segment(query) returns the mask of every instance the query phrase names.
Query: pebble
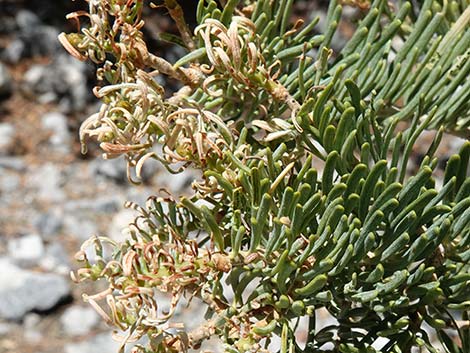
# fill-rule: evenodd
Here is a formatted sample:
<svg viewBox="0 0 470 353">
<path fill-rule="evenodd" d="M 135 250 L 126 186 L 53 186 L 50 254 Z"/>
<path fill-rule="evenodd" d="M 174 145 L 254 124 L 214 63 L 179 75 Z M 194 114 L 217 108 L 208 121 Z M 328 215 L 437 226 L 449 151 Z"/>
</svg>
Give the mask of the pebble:
<svg viewBox="0 0 470 353">
<path fill-rule="evenodd" d="M 22 158 L 9 156 L 1 156 L 0 154 L 0 168 L 21 172 L 25 171 L 27 168 L 27 166 L 25 162 Z M 0 126 L 2 125 L 1 123 Z M 0 129 L 1 131 L 1 126 Z M 0 137 L 1 139 L 1 134 Z"/>
<path fill-rule="evenodd" d="M 85 214 L 78 213 L 70 214 L 66 213 L 64 216 L 64 233 L 68 236 L 79 240 L 84 241 L 94 235 L 98 235 L 98 228 L 95 222 L 90 219 L 90 217 Z"/>
<path fill-rule="evenodd" d="M 71 267 L 66 249 L 58 242 L 53 242 L 46 247 L 44 256 L 41 259 L 39 263 L 42 269 L 48 272 L 53 272 L 58 274 L 67 275 L 70 273 Z"/>
<path fill-rule="evenodd" d="M 4 171 L 3 172 L 0 168 L 0 193 L 12 193 L 16 191 L 20 185 L 20 178 L 16 173 Z"/>
<path fill-rule="evenodd" d="M 0 98 L 9 96 L 12 92 L 13 87 L 12 86 L 12 80 L 7 68 L 0 61 Z"/>
<path fill-rule="evenodd" d="M 123 157 L 116 158 L 112 159 L 104 160 L 99 157 L 90 162 L 90 170 L 95 177 L 109 179 L 117 183 L 123 184 L 127 183 L 127 175 L 126 162 Z"/>
<path fill-rule="evenodd" d="M 118 211 L 118 210 L 124 202 L 123 198 L 116 195 L 105 195 L 94 199 L 90 198 L 85 198 L 76 200 L 72 200 L 65 203 L 64 208 L 66 211 L 71 212 L 83 210 L 87 210 L 94 211 L 101 213 L 112 213 Z"/>
<path fill-rule="evenodd" d="M 34 12 L 27 10 L 19 10 L 16 16 L 16 21 L 18 28 L 18 37 L 24 42 L 26 51 L 23 53 L 23 57 L 28 56 L 45 56 L 53 54 L 59 49 L 59 43 L 57 38 L 59 31 L 52 26 L 44 25 Z"/>
<path fill-rule="evenodd" d="M 78 305 L 74 305 L 66 309 L 60 319 L 62 326 L 66 334 L 70 336 L 79 336 L 87 334 L 95 327 L 96 327 L 101 320 L 100 317 L 93 308 Z"/>
<path fill-rule="evenodd" d="M 61 153 L 66 154 L 70 152 L 70 142 L 72 141 L 71 136 L 68 130 L 67 117 L 61 113 L 57 112 L 50 112 L 42 116 L 42 126 L 46 131 L 51 133 L 49 140 L 50 145 L 52 150 Z"/>
<path fill-rule="evenodd" d="M 31 93 L 39 96 L 38 100 L 44 102 L 49 102 L 58 101 L 60 106 L 61 111 L 66 112 L 81 111 L 85 109 L 91 96 L 90 91 L 87 86 L 87 68 L 85 64 L 72 58 L 67 54 L 55 55 L 53 63 L 47 65 L 37 64 L 30 67 L 23 77 L 23 88 Z"/>
<path fill-rule="evenodd" d="M 41 20 L 38 17 L 34 12 L 27 10 L 23 9 L 18 11 L 15 18 L 17 26 L 18 26 L 20 31 L 23 32 L 34 32 L 35 29 L 41 24 Z"/>
<path fill-rule="evenodd" d="M 11 41 L 9 45 L 6 47 L 2 53 L 2 57 L 6 62 L 14 64 L 18 63 L 22 57 L 24 57 L 26 52 L 26 48 L 25 44 L 22 39 L 16 38 L 15 39 Z"/>
<path fill-rule="evenodd" d="M 10 258 L 16 263 L 23 266 L 34 266 L 41 258 L 44 254 L 45 250 L 44 245 L 40 236 L 36 234 L 30 234 L 19 238 L 13 239 L 8 242 L 8 250 Z"/>
<path fill-rule="evenodd" d="M 60 44 L 57 38 L 59 32 L 57 28 L 43 24 L 35 13 L 28 10 L 23 9 L 18 11 L 15 20 L 17 29 L 11 34 L 14 38 L 2 53 L 2 57 L 4 60 L 14 64 L 18 63 L 22 58 L 38 56 L 46 56 L 55 55 L 60 48 Z"/>
<path fill-rule="evenodd" d="M 36 64 L 31 66 L 26 72 L 23 77 L 23 79 L 28 88 L 33 90 L 39 93 L 44 93 L 52 90 L 53 87 L 50 87 L 50 82 L 46 81 L 41 86 L 41 81 L 46 77 L 47 73 L 47 66 L 45 65 Z"/>
<path fill-rule="evenodd" d="M 63 220 L 61 215 L 58 212 L 51 211 L 42 213 L 39 214 L 33 223 L 36 229 L 43 239 L 50 239 L 57 235 L 61 230 L 63 226 Z"/>
<path fill-rule="evenodd" d="M 58 91 L 61 94 L 66 97 L 59 103 L 64 111 L 83 111 L 87 106 L 87 102 L 94 97 L 87 85 L 87 77 L 90 67 L 87 67 L 85 63 L 77 60 L 64 52 L 60 55 L 56 55 L 56 59 L 53 64 L 57 69 L 57 74 L 59 74 L 63 80 L 61 86 L 57 85 Z"/>
<path fill-rule="evenodd" d="M 0 322 L 0 337 L 5 336 L 11 331 L 14 329 L 14 325 L 10 323 L 2 322 Z"/>
<path fill-rule="evenodd" d="M 15 128 L 12 124 L 8 123 L 0 123 L 0 155 L 3 155 L 9 152 L 13 145 L 15 138 Z"/>
<path fill-rule="evenodd" d="M 42 338 L 42 334 L 38 327 L 41 321 L 40 315 L 33 313 L 29 313 L 24 316 L 23 322 L 23 333 L 24 339 L 30 343 L 38 343 Z"/>
<path fill-rule="evenodd" d="M 70 295 L 69 283 L 63 276 L 49 273 L 42 273 L 24 270 L 11 263 L 6 257 L 0 260 L 0 291 L 0 318 L 10 320 L 20 320 L 29 312 L 34 310 L 41 311 L 50 310 L 62 300 Z"/>
<path fill-rule="evenodd" d="M 35 170 L 29 177 L 29 185 L 37 191 L 35 197 L 38 200 L 54 202 L 63 201 L 66 197 L 63 188 L 63 176 L 61 171 L 57 165 L 50 163 L 46 163 Z"/>
</svg>

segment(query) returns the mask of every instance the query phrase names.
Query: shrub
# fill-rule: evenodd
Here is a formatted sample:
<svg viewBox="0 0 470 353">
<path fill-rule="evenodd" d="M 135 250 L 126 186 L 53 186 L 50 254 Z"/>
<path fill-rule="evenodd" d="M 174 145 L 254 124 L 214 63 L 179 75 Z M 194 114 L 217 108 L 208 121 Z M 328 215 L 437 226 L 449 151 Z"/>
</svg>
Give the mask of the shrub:
<svg viewBox="0 0 470 353">
<path fill-rule="evenodd" d="M 81 141 L 90 136 L 99 141 L 107 159 L 125 154 L 130 172 L 133 168 L 138 178 L 144 161 L 155 158 L 173 174 L 193 167 L 201 172 L 189 197 L 165 195 L 150 197 L 145 207 L 129 204 L 141 214 L 129 228 L 131 237 L 121 244 L 103 237 L 94 237 L 84 244 L 77 257 L 83 266 L 74 277 L 77 281 L 105 279 L 109 286 L 105 292 L 84 297 L 116 328 L 127 331 L 123 344 L 144 336 L 148 343 L 135 345 L 135 352 L 181 352 L 198 346 L 213 335 L 223 340 L 225 352 L 316 352 L 326 348 L 331 352 L 385 352 L 438 351 L 424 327 L 431 326 L 447 353 L 470 352 L 469 308 L 470 304 L 470 179 L 468 175 L 470 141 L 463 143 L 459 153 L 449 158 L 442 183 L 436 178 L 437 150 L 444 132 L 469 137 L 470 125 L 470 8 L 468 0 L 378 1 L 330 0 L 323 33 L 318 34 L 318 19 L 292 22 L 293 0 L 226 1 L 200 0 L 197 12 L 197 26 L 193 33 L 186 24 L 179 4 L 174 0 L 163 1 L 181 36 L 163 35 L 188 52 L 173 64 L 149 52 L 143 37 L 142 0 L 89 0 L 89 12 L 69 15 L 81 25 L 81 33 L 61 34 L 60 41 L 74 57 L 95 62 L 101 86 L 94 90 L 103 103 L 100 110 L 84 122 L 80 130 Z M 172 319 L 182 296 L 197 297 L 207 305 L 206 323 L 190 333 Z M 343 6 L 357 6 L 360 17 L 353 35 L 339 52 L 330 47 L 341 20 Z M 414 175 L 408 175 L 411 152 L 425 129 L 437 131 Z M 309 317 L 307 344 L 302 348 L 295 335 L 298 318 Z M 337 320 L 337 324 L 316 328 L 316 312 L 323 307 Z M 161 75 L 180 83 L 180 89 L 170 96 L 154 77 Z M 159 311 L 157 292 L 173 296 L 169 314 Z M 280 338 L 279 348 L 267 348 L 276 335 Z M 114 250 L 110 258 L 102 254 L 106 243 Z M 85 250 L 94 245 L 94 261 L 88 259 Z M 454 342 L 448 329 L 460 338 Z"/>
</svg>

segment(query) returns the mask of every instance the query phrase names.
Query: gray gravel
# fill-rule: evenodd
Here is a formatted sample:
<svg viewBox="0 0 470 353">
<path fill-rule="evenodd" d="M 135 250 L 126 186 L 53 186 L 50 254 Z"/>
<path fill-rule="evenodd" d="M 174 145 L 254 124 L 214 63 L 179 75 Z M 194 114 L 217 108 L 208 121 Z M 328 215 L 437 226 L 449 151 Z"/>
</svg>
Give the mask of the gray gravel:
<svg viewBox="0 0 470 353">
<path fill-rule="evenodd" d="M 15 239 L 11 239 L 8 243 L 8 247 L 9 257 L 17 264 L 27 267 L 36 265 L 39 261 L 44 255 L 45 251 L 43 242 L 40 236 L 36 234 L 30 234 Z"/>
</svg>

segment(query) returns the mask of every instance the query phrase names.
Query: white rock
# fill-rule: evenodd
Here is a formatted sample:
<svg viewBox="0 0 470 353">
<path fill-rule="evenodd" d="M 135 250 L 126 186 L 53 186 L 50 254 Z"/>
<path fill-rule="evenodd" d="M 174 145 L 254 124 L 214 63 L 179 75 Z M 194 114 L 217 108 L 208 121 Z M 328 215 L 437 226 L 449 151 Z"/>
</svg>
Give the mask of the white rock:
<svg viewBox="0 0 470 353">
<path fill-rule="evenodd" d="M 71 137 L 68 128 L 67 120 L 66 116 L 60 113 L 56 112 L 51 112 L 46 114 L 42 118 L 42 127 L 51 133 L 49 140 L 52 148 L 56 151 L 62 153 L 66 153 L 70 152 L 70 145 Z"/>
<path fill-rule="evenodd" d="M 34 12 L 27 10 L 20 10 L 16 15 L 16 21 L 19 28 L 23 31 L 33 31 L 35 27 L 36 29 L 41 23 L 41 22 L 39 18 Z"/>
<path fill-rule="evenodd" d="M 12 264 L 10 260 L 5 258 L 0 258 L 0 319 L 19 320 L 23 318 L 25 314 L 33 310 L 43 311 L 51 309 L 63 299 L 70 295 L 69 281 L 62 276 L 54 274 L 48 274 L 24 270 Z"/>
<path fill-rule="evenodd" d="M 63 314 L 60 319 L 64 329 L 65 333 L 71 336 L 78 336 L 87 334 L 100 322 L 100 318 L 98 314 L 90 307 L 86 307 L 75 305 L 68 308 Z"/>
<path fill-rule="evenodd" d="M 41 319 L 40 315 L 39 315 L 35 313 L 29 313 L 24 317 L 23 324 L 23 335 L 26 341 L 30 342 L 31 343 L 35 343 L 39 342 L 42 338 L 42 334 L 38 327 L 40 323 Z"/>
<path fill-rule="evenodd" d="M 6 335 L 15 328 L 15 325 L 11 323 L 1 322 L 0 323 L 0 336 L 4 336 Z"/>
<path fill-rule="evenodd" d="M 80 213 L 66 213 L 64 217 L 64 233 L 68 236 L 70 236 L 81 241 L 87 240 L 94 235 L 98 235 L 98 228 L 95 222 L 91 221 L 88 216 Z"/>
<path fill-rule="evenodd" d="M 45 255 L 41 259 L 39 263 L 41 268 L 49 272 L 53 272 L 58 274 L 69 275 L 71 268 L 69 261 L 67 252 L 61 244 L 57 242 L 54 242 L 46 247 Z"/>
<path fill-rule="evenodd" d="M 44 75 L 46 70 L 46 66 L 37 64 L 32 66 L 26 72 L 24 76 L 24 80 L 29 86 L 33 86 L 33 87 L 39 84 Z"/>
<path fill-rule="evenodd" d="M 0 155 L 5 154 L 7 154 L 8 150 L 12 145 L 14 141 L 15 133 L 15 129 L 13 125 L 9 123 L 0 123 Z"/>
<path fill-rule="evenodd" d="M 60 170 L 59 166 L 51 163 L 47 163 L 32 172 L 28 182 L 31 187 L 36 189 L 35 198 L 45 201 L 57 202 L 65 200 L 65 194 L 63 188 L 63 183 L 64 183 L 62 171 Z"/>
<path fill-rule="evenodd" d="M 36 229 L 41 236 L 45 239 L 54 239 L 61 230 L 63 226 L 63 215 L 60 209 L 58 210 L 52 210 L 48 212 L 42 212 L 35 218 L 33 223 Z"/>
<path fill-rule="evenodd" d="M 23 172 L 27 169 L 27 165 L 24 159 L 18 157 L 4 156 L 5 157 L 0 156 L 0 168 L 11 170 L 18 172 Z"/>
<path fill-rule="evenodd" d="M 5 193 L 15 193 L 20 185 L 20 178 L 17 173 L 2 171 L 0 168 L 0 193 L 4 192 Z"/>
<path fill-rule="evenodd" d="M 127 170 L 125 158 L 121 157 L 107 160 L 103 160 L 100 156 L 90 163 L 90 167 L 92 172 L 96 177 L 100 177 L 112 180 L 118 183 L 123 183 L 123 184 L 127 182 Z"/>
<path fill-rule="evenodd" d="M 19 238 L 13 239 L 8 242 L 8 251 L 10 256 L 16 263 L 27 266 L 36 264 L 41 258 L 44 254 L 44 245 L 40 236 L 36 234 L 31 234 Z"/>
</svg>

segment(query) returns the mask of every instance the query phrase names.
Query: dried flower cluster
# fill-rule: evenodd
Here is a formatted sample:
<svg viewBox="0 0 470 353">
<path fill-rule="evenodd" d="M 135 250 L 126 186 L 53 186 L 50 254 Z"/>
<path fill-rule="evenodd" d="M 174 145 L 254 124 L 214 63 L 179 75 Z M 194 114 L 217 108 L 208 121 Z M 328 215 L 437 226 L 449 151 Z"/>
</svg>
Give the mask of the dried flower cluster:
<svg viewBox="0 0 470 353">
<path fill-rule="evenodd" d="M 423 323 L 432 327 L 448 353 L 470 352 L 469 314 L 470 302 L 470 213 L 469 140 L 448 161 L 442 185 L 436 180 L 437 150 L 444 131 L 463 136 L 470 135 L 470 5 L 467 0 L 427 0 L 417 6 L 405 1 L 330 1 L 323 34 L 316 34 L 320 19 L 292 21 L 293 0 L 226 1 L 200 0 L 194 34 L 186 24 L 176 0 L 163 1 L 182 36 L 175 41 L 189 52 L 174 64 L 148 52 L 142 32 L 143 0 L 88 0 L 90 11 L 71 14 L 81 33 L 61 34 L 60 39 L 66 49 L 79 60 L 91 60 L 98 65 L 97 76 L 102 83 L 94 92 L 102 101 L 101 109 L 84 122 L 79 132 L 83 143 L 88 136 L 99 141 L 107 159 L 124 154 L 139 179 L 142 166 L 150 157 L 158 160 L 173 174 L 192 167 L 201 171 L 201 178 L 194 181 L 192 197 L 150 197 L 145 209 L 130 203 L 141 215 L 129 226 L 130 238 L 121 244 L 97 236 L 85 243 L 76 258 L 83 264 L 74 277 L 77 281 L 105 279 L 109 287 L 102 293 L 85 297 L 109 323 L 128 333 L 121 338 L 123 346 L 145 336 L 148 343 L 134 344 L 134 352 L 180 352 L 199 348 L 204 340 L 216 335 L 223 341 L 225 352 L 317 352 L 325 349 L 337 353 L 436 351 Z M 200 298 L 207 306 L 207 323 L 190 333 L 173 317 L 183 296 Z M 342 17 L 343 5 L 358 7 L 361 18 L 353 36 L 340 52 L 332 52 L 331 43 Z M 413 176 L 406 175 L 412 149 L 424 129 L 436 129 L 435 138 Z M 158 74 L 181 82 L 181 89 L 171 97 L 155 79 Z M 297 321 L 304 316 L 310 318 L 305 348 L 296 339 Z M 317 309 L 324 308 L 337 320 L 337 325 L 315 327 Z M 159 293 L 169 293 L 173 298 L 169 312 L 162 311 L 158 302 Z M 450 339 L 447 329 L 455 330 L 461 340 L 456 344 Z M 280 338 L 280 347 L 269 346 L 275 336 Z"/>
</svg>

